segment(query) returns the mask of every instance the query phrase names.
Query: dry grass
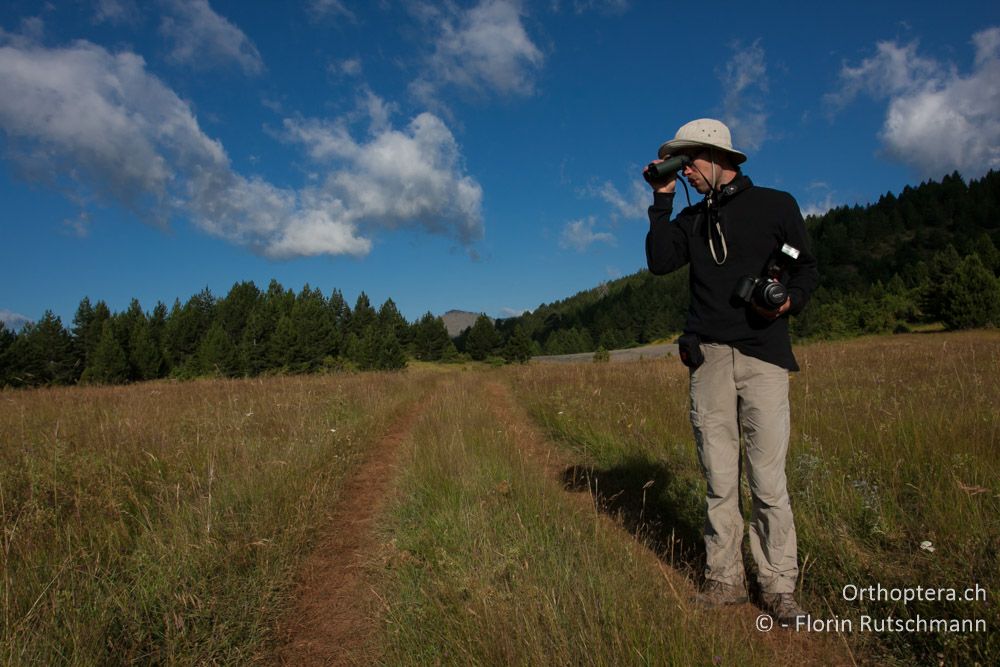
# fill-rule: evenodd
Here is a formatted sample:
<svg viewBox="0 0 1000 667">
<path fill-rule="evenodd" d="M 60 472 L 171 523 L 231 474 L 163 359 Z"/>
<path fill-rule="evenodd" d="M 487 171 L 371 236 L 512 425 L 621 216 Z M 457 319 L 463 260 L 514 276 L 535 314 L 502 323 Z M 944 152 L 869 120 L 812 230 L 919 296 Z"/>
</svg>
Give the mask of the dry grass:
<svg viewBox="0 0 1000 667">
<path fill-rule="evenodd" d="M 1000 332 L 895 336 L 807 346 L 796 351 L 802 368 L 791 383 L 793 432 L 788 469 L 803 566 L 802 596 L 816 617 L 859 619 L 862 614 L 876 616 L 985 619 L 989 631 L 970 634 L 856 633 L 849 638 L 860 653 L 901 660 L 993 663 L 997 658 L 1000 615 L 994 596 L 1000 582 L 997 554 L 1000 550 L 1000 382 Z M 569 367 L 532 366 L 515 374 L 514 385 L 541 424 L 580 458 L 580 466 L 593 471 L 622 512 L 631 513 L 634 527 L 671 558 L 677 555 L 695 580 L 701 568 L 700 534 L 703 492 L 688 421 L 687 372 L 674 360 L 614 366 L 585 364 Z M 848 583 L 860 586 L 964 588 L 978 584 L 989 590 L 989 603 L 910 603 L 844 601 L 842 591 Z M 641 495 L 646 510 L 641 520 L 634 506 Z M 638 490 L 649 479 L 656 483 L 642 494 Z M 934 552 L 919 547 L 931 541 Z"/>
<path fill-rule="evenodd" d="M 6 664 L 60 664 L 246 662 L 269 641 L 275 618 L 318 525 L 325 520 L 340 483 L 398 407 L 415 389 L 414 383 L 396 374 L 346 377 L 299 377 L 178 383 L 160 382 L 124 387 L 51 389 L 0 393 L 0 512 L 3 522 L 0 563 L 2 570 L 0 661 Z"/>
<path fill-rule="evenodd" d="M 504 377 L 503 371 L 463 374 L 444 384 L 434 403 L 416 425 L 395 503 L 382 529 L 383 550 L 373 562 L 375 585 L 383 605 L 383 632 L 378 662 L 393 665 L 572 665 L 799 664 L 802 655 L 789 655 L 787 644 L 760 637 L 739 613 L 704 613 L 689 606 L 689 590 L 675 588 L 662 563 L 622 532 L 617 525 L 546 474 L 546 466 L 519 444 L 530 428 L 502 405 L 503 400 L 483 387 Z"/>
<path fill-rule="evenodd" d="M 703 493 L 688 420 L 687 374 L 677 361 L 670 359 L 621 364 L 536 365 L 491 370 L 475 367 L 421 368 L 402 374 L 296 377 L 0 392 L 0 664 L 245 663 L 266 656 L 301 563 L 331 515 L 344 479 L 433 377 L 435 392 L 405 447 L 399 485 L 369 569 L 384 611 L 375 658 L 387 664 L 727 664 L 796 662 L 775 637 L 762 638 L 731 615 L 695 613 L 666 582 L 660 567 L 673 564 L 695 584 L 701 570 Z M 1000 332 L 898 336 L 812 345 L 796 351 L 803 369 L 791 382 L 793 433 L 788 469 L 800 541 L 801 598 L 816 616 L 858 619 L 861 614 L 986 619 L 983 633 L 854 633 L 843 638 L 863 660 L 993 664 L 998 660 L 1000 522 Z M 564 486 L 596 493 L 599 507 L 618 518 L 660 557 L 648 558 L 604 516 L 574 501 L 521 447 L 525 425 L 499 409 L 495 385 L 503 382 L 567 459 Z M 846 602 L 840 592 L 845 585 L 985 587 L 988 603 Z M 807 659 L 837 661 L 837 656 L 812 653 Z"/>
</svg>

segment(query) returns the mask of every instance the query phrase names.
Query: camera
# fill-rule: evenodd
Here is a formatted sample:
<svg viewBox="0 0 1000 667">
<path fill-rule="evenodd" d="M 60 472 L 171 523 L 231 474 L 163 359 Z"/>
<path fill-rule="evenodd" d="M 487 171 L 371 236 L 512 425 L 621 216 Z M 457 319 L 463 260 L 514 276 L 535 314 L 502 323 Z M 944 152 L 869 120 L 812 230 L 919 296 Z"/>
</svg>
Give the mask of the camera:
<svg viewBox="0 0 1000 667">
<path fill-rule="evenodd" d="M 685 155 L 677 155 L 666 159 L 661 162 L 650 163 L 643 172 L 643 177 L 648 183 L 653 184 L 666 179 L 672 174 L 681 170 L 691 162 L 690 158 Z"/>
<path fill-rule="evenodd" d="M 768 261 L 762 276 L 746 275 L 739 279 L 734 293 L 737 298 L 747 303 L 753 303 L 766 310 L 776 310 L 786 301 L 788 294 L 786 287 L 780 282 L 781 274 L 798 260 L 801 251 L 787 244 L 781 244 L 772 254 Z"/>
</svg>

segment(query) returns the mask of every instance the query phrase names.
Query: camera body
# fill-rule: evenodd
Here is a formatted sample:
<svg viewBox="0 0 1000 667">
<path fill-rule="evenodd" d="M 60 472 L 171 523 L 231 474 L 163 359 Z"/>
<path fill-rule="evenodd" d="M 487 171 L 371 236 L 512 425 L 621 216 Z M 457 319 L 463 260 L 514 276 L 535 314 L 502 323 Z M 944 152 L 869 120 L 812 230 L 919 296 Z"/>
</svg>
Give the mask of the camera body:
<svg viewBox="0 0 1000 667">
<path fill-rule="evenodd" d="M 776 310 L 788 299 L 788 290 L 780 281 L 782 272 L 797 262 L 801 251 L 787 244 L 783 244 L 774 251 L 769 259 L 762 276 L 746 275 L 739 279 L 734 293 L 737 298 L 749 304 L 755 304 L 766 310 Z"/>
</svg>

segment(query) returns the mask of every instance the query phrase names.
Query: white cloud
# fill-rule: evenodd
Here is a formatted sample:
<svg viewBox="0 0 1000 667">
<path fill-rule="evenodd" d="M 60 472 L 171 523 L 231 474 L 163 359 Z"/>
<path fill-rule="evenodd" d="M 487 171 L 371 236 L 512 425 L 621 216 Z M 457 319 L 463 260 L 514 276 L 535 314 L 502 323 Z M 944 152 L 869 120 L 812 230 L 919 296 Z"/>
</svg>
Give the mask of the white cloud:
<svg viewBox="0 0 1000 667">
<path fill-rule="evenodd" d="M 363 256 L 371 251 L 370 229 L 409 226 L 451 236 L 466 245 L 482 237 L 481 186 L 465 174 L 457 142 L 441 120 L 430 114 L 420 114 L 402 131 L 390 127 L 391 107 L 370 93 L 359 104 L 369 123 L 369 140 L 358 142 L 351 135 L 346 121 L 286 121 L 289 134 L 330 170 L 319 184 L 296 191 L 235 173 L 223 146 L 203 132 L 187 104 L 146 69 L 142 58 L 132 53 L 112 54 L 98 46 L 82 41 L 65 48 L 49 49 L 19 39 L 0 43 L 0 135 L 5 137 L 5 155 L 14 162 L 23 178 L 56 187 L 80 203 L 95 199 L 122 204 L 149 223 L 165 224 L 174 216 L 185 216 L 205 232 L 270 256 L 285 257 L 322 254 Z"/>
<path fill-rule="evenodd" d="M 425 112 L 415 117 L 404 130 L 393 129 L 384 121 L 372 123 L 367 141 L 355 141 L 344 121 L 286 120 L 285 127 L 290 139 L 304 145 L 314 160 L 333 166 L 320 187 L 321 192 L 343 204 L 347 218 L 386 228 L 415 225 L 431 233 L 449 235 L 468 245 L 483 236 L 481 213 L 482 188 L 475 180 L 464 174 L 459 147 L 452 134 L 442 120 L 433 114 Z M 382 109 L 381 104 L 369 100 L 368 109 Z"/>
<path fill-rule="evenodd" d="M 612 206 L 614 211 L 613 215 L 629 220 L 636 219 L 644 220 L 647 216 L 648 207 L 651 202 L 651 192 L 646 183 L 633 180 L 630 185 L 628 193 L 621 193 L 614 184 L 608 181 L 597 187 L 592 189 L 591 193 L 598 196 Z"/>
<path fill-rule="evenodd" d="M 917 53 L 917 44 L 913 43 L 903 46 L 890 42 L 879 42 L 876 46 L 876 55 L 863 60 L 858 66 L 854 67 L 844 64 L 840 73 L 840 89 L 824 96 L 824 101 L 835 113 L 851 102 L 862 92 L 878 98 L 897 95 L 923 87 L 927 82 L 938 79 L 943 72 L 937 62 L 922 58 Z"/>
<path fill-rule="evenodd" d="M 628 10 L 631 4 L 630 0 L 573 0 L 570 4 L 574 13 L 581 14 L 592 11 L 597 11 L 606 14 L 621 14 Z M 561 11 L 562 3 L 558 0 L 552 0 L 551 5 L 552 11 L 557 12 Z"/>
<path fill-rule="evenodd" d="M 756 39 L 749 47 L 745 47 L 738 41 L 732 45 L 733 55 L 718 74 L 724 90 L 722 119 L 731 130 L 733 143 L 738 150 L 757 150 L 768 137 L 767 124 L 768 115 L 764 102 L 767 98 L 769 84 L 764 50 Z"/>
<path fill-rule="evenodd" d="M 975 66 L 982 66 L 987 64 L 991 61 L 995 61 L 1000 53 L 1000 27 L 995 27 L 978 32 L 972 36 L 972 40 L 976 49 Z"/>
<path fill-rule="evenodd" d="M 135 210 L 164 203 L 173 177 L 171 163 L 212 165 L 226 161 L 222 146 L 201 133 L 187 105 L 155 78 L 146 73 L 143 58 L 131 53 L 111 54 L 100 47 L 81 41 L 67 48 L 51 49 L 13 42 L 0 48 L 0 86 L 6 93 L 0 97 L 0 125 L 8 136 L 9 154 L 28 177 L 47 178 L 50 183 L 65 182 L 79 194 L 93 194 L 118 201 Z"/>
<path fill-rule="evenodd" d="M 44 38 L 45 28 L 44 21 L 39 17 L 26 17 L 21 20 L 20 27 L 20 33 L 30 40 L 40 41 Z"/>
<path fill-rule="evenodd" d="M 517 0 L 481 0 L 476 6 L 464 11 L 456 11 L 447 15 L 429 5 L 421 5 L 413 9 L 424 21 L 433 24 L 438 32 L 433 52 L 427 60 L 424 74 L 411 84 L 411 90 L 417 97 L 426 101 L 434 99 L 439 89 L 446 86 L 454 86 L 477 94 L 528 95 L 533 94 L 535 72 L 543 63 L 543 55 L 527 34 L 521 19 L 522 14 L 521 5 Z"/>
<path fill-rule="evenodd" d="M 308 6 L 309 12 L 316 18 L 324 18 L 330 16 L 342 16 L 352 21 L 356 20 L 354 13 L 346 7 L 342 0 L 311 0 Z"/>
<path fill-rule="evenodd" d="M 361 58 L 354 57 L 330 62 L 327 68 L 328 73 L 337 76 L 346 76 L 355 77 L 360 76 L 363 68 Z"/>
<path fill-rule="evenodd" d="M 825 214 L 836 206 L 832 193 L 827 193 L 823 199 L 819 201 L 813 201 L 805 205 L 801 211 L 803 217 L 820 216 Z"/>
<path fill-rule="evenodd" d="M 887 110 L 880 137 L 888 155 L 912 168 L 922 176 L 935 178 L 956 169 L 967 177 L 978 177 L 990 169 L 1000 167 L 1000 117 L 996 114 L 1000 106 L 1000 28 L 994 27 L 975 34 L 972 39 L 976 52 L 972 72 L 963 75 L 953 67 L 919 55 L 916 42 L 902 46 L 891 42 L 879 42 L 874 55 L 855 67 L 845 65 L 840 72 L 840 88 L 824 98 L 836 110 L 849 103 L 861 93 L 866 93 L 876 99 L 888 99 Z"/>
<path fill-rule="evenodd" d="M 140 14 L 137 6 L 133 0 L 97 0 L 95 3 L 95 19 L 96 23 L 129 24 L 136 23 L 139 19 Z"/>
<path fill-rule="evenodd" d="M 801 210 L 803 217 L 820 216 L 826 213 L 837 205 L 834 198 L 835 193 L 826 182 L 818 181 L 814 181 L 807 186 L 811 199 Z M 815 199 L 818 195 L 821 199 Z"/>
<path fill-rule="evenodd" d="M 281 258 L 327 254 L 349 254 L 357 256 L 363 256 L 369 253 L 372 245 L 370 239 L 358 236 L 354 225 L 349 221 L 341 203 L 335 200 L 319 201 L 316 205 L 305 208 L 289 219 L 281 234 L 267 250 L 270 255 Z"/>
<path fill-rule="evenodd" d="M 15 312 L 5 309 L 0 309 L 0 323 L 4 324 L 9 331 L 17 331 L 27 324 L 31 322 L 31 320 L 25 316 Z"/>
<path fill-rule="evenodd" d="M 174 42 L 169 56 L 174 62 L 189 65 L 201 66 L 208 60 L 224 63 L 232 62 L 238 64 L 247 74 L 260 74 L 264 69 L 264 64 L 256 47 L 240 29 L 212 9 L 207 0 L 165 0 L 166 9 L 171 14 L 164 17 L 160 29 L 166 37 Z"/>
<path fill-rule="evenodd" d="M 810 216 L 819 216 L 834 208 L 838 205 L 834 196 L 836 193 L 831 189 L 829 184 L 822 181 L 814 181 L 806 187 L 810 194 L 808 202 L 802 208 L 802 217 L 807 218 Z"/>
<path fill-rule="evenodd" d="M 81 211 L 76 217 L 64 219 L 62 223 L 63 230 L 67 234 L 81 238 L 89 237 L 91 220 L 89 212 Z"/>
<path fill-rule="evenodd" d="M 587 218 L 569 222 L 564 227 L 561 233 L 559 243 L 560 247 L 574 249 L 582 253 L 593 243 L 600 242 L 612 245 L 616 244 L 616 238 L 609 232 L 594 232 L 596 221 L 592 216 Z"/>
</svg>

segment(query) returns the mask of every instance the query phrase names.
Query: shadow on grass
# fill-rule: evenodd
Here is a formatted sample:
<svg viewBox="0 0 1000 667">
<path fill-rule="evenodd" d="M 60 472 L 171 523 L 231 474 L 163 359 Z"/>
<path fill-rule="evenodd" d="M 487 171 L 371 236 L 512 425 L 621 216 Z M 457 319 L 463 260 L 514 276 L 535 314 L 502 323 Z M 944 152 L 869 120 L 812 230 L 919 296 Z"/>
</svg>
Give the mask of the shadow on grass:
<svg viewBox="0 0 1000 667">
<path fill-rule="evenodd" d="M 606 469 L 580 465 L 571 466 L 563 472 L 562 482 L 565 489 L 578 492 L 589 491 L 594 499 L 596 508 L 620 521 L 622 525 L 652 550 L 666 563 L 697 579 L 704 568 L 705 554 L 702 532 L 704 518 L 703 491 L 693 492 L 692 483 L 675 475 L 664 463 L 636 457 Z"/>
</svg>

